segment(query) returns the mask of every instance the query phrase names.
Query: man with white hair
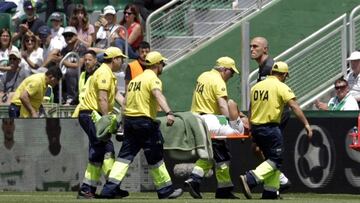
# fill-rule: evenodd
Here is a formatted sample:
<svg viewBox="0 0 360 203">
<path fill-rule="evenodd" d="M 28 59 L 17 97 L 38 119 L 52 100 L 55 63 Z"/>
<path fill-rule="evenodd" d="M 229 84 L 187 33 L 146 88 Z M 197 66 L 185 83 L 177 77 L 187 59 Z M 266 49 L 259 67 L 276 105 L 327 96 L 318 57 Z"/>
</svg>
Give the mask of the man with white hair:
<svg viewBox="0 0 360 203">
<path fill-rule="evenodd" d="M 360 99 L 360 81 L 359 77 L 360 69 L 360 52 L 358 51 L 353 51 L 350 56 L 347 60 L 348 61 L 350 61 L 351 70 L 350 72 L 345 78 L 348 82 L 350 90 L 349 93 L 355 98 L 359 105 Z"/>
</svg>

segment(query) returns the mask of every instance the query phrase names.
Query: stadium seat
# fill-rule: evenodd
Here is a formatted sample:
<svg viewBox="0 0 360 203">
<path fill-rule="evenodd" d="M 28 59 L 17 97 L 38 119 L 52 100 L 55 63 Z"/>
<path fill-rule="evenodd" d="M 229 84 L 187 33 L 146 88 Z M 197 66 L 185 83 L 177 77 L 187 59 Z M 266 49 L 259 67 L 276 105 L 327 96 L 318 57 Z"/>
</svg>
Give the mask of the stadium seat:
<svg viewBox="0 0 360 203">
<path fill-rule="evenodd" d="M 109 1 L 103 0 L 91 0 L 93 1 L 89 1 L 84 5 L 87 11 L 89 12 L 98 11 L 102 11 L 104 7 L 107 7 L 105 6 L 109 5 Z"/>
<path fill-rule="evenodd" d="M 13 31 L 14 27 L 13 27 L 11 18 L 11 14 L 7 13 L 0 13 L 0 29 L 4 28 L 8 28 L 9 30 Z"/>
<path fill-rule="evenodd" d="M 118 10 L 124 11 L 122 10 L 127 6 L 125 5 L 130 4 L 134 2 L 131 0 L 109 0 L 109 3 L 114 6 L 115 10 L 119 11 Z"/>
</svg>

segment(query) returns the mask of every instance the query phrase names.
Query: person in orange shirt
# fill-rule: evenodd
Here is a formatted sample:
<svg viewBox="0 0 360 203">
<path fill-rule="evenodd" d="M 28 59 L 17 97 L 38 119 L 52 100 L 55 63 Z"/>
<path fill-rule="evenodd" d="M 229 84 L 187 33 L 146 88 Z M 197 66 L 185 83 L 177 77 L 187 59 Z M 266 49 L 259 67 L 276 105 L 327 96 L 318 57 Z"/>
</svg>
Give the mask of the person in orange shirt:
<svg viewBox="0 0 360 203">
<path fill-rule="evenodd" d="M 135 60 L 128 64 L 128 65 L 125 72 L 125 92 L 127 92 L 127 87 L 130 81 L 140 74 L 145 70 L 145 59 L 146 55 L 150 52 L 150 45 L 148 42 L 144 41 L 141 41 L 137 50 L 139 57 L 137 60 Z"/>
</svg>

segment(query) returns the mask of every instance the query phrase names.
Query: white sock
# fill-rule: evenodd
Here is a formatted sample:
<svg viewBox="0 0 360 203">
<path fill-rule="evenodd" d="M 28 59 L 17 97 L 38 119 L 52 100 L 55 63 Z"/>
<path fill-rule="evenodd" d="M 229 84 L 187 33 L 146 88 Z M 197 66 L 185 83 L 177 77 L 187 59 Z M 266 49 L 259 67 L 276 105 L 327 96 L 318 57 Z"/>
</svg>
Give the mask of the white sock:
<svg viewBox="0 0 360 203">
<path fill-rule="evenodd" d="M 289 181 L 287 177 L 281 172 L 280 177 L 279 175 L 280 185 L 284 185 L 285 184 Z"/>
</svg>

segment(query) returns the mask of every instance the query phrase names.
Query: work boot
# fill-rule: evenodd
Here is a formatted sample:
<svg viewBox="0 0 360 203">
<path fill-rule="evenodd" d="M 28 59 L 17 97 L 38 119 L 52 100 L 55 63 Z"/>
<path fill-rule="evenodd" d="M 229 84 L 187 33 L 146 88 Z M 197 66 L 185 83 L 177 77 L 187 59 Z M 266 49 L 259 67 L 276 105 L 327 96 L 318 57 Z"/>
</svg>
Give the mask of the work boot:
<svg viewBox="0 0 360 203">
<path fill-rule="evenodd" d="M 289 189 L 291 187 L 291 183 L 290 180 L 287 180 L 287 182 L 282 184 L 282 182 L 280 185 L 279 192 L 283 193 L 284 191 Z"/>
<path fill-rule="evenodd" d="M 172 192 L 172 193 L 165 197 L 159 198 L 162 199 L 175 199 L 183 194 L 183 190 L 180 188 L 176 189 Z"/>
<path fill-rule="evenodd" d="M 246 175 L 240 175 L 240 185 L 242 189 L 243 194 L 244 194 L 247 199 L 252 199 L 252 196 L 251 191 L 248 185 Z"/>
<path fill-rule="evenodd" d="M 279 197 L 276 190 L 274 193 L 274 191 L 270 191 L 264 190 L 262 194 L 261 200 L 262 199 L 279 199 Z"/>
<path fill-rule="evenodd" d="M 89 191 L 85 191 L 79 190 L 78 192 L 77 199 L 93 199 L 95 198 L 95 194 Z"/>
<path fill-rule="evenodd" d="M 202 197 L 200 191 L 200 183 L 196 182 L 191 178 L 189 179 L 184 182 L 184 186 L 189 188 L 189 192 L 192 197 L 196 199 L 202 199 Z"/>
<path fill-rule="evenodd" d="M 218 188 L 216 192 L 215 197 L 217 199 L 240 199 L 234 195 L 231 191 L 233 188 L 234 187 L 228 187 L 226 188 Z"/>
<path fill-rule="evenodd" d="M 91 199 L 95 198 L 96 187 L 88 185 L 89 184 L 83 183 L 80 187 L 80 188 L 78 192 L 77 199 Z"/>
</svg>

